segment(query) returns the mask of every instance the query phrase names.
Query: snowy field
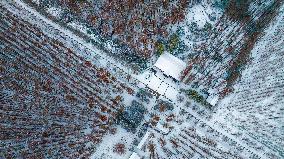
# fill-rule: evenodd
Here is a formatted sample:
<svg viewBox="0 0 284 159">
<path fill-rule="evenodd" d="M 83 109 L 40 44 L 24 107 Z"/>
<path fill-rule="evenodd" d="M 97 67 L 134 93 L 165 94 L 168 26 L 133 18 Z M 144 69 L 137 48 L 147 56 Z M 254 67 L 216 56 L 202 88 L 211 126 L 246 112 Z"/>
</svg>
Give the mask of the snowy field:
<svg viewBox="0 0 284 159">
<path fill-rule="evenodd" d="M 4 73 L 4 82 L 0 81 L 5 89 L 1 87 L 0 102 L 4 103 L 0 125 L 5 134 L 0 136 L 0 158 L 17 157 L 24 155 L 37 158 L 52 157 L 56 155 L 62 157 L 78 158 L 89 157 L 95 159 L 128 159 L 134 152 L 142 158 L 163 158 L 167 159 L 186 158 L 248 158 L 279 159 L 284 158 L 284 142 L 283 125 L 284 111 L 283 107 L 284 99 L 283 88 L 284 70 L 283 54 L 284 37 L 284 6 L 282 6 L 277 17 L 265 31 L 251 51 L 251 61 L 241 73 L 241 77 L 234 86 L 234 92 L 217 103 L 216 107 L 212 110 L 207 109 L 199 103 L 187 98 L 179 90 L 187 85 L 175 81 L 170 77 L 165 76 L 159 69 L 149 69 L 138 75 L 134 74 L 124 65 L 103 51 L 42 15 L 21 1 L 0 1 L 1 14 L 0 36 L 3 40 L 0 44 L 0 58 L 6 59 L 0 68 Z M 219 18 L 221 13 L 205 3 L 190 8 L 186 18 L 185 23 L 193 22 L 197 24 L 197 29 L 204 29 L 208 22 L 213 25 L 217 22 L 208 16 L 215 11 L 215 18 Z M 119 116 L 123 119 L 128 116 L 122 113 L 133 105 L 133 101 L 137 101 L 135 109 L 140 106 L 146 109 L 136 112 L 135 117 L 129 120 L 130 124 L 142 113 L 142 118 L 135 132 L 114 120 Z M 188 45 L 194 42 L 199 43 L 203 41 L 203 36 L 193 35 L 191 31 L 187 31 L 183 38 L 195 37 L 189 41 Z M 205 65 L 209 67 L 211 72 L 216 72 L 223 75 L 216 70 L 223 67 L 221 63 L 218 67 L 210 61 Z M 62 12 L 56 8 L 49 8 L 48 12 L 56 17 Z M 227 26 L 226 36 L 240 25 Z M 185 60 L 190 53 L 176 55 Z M 69 26 L 87 28 L 75 23 L 69 23 Z M 200 81 L 204 83 L 205 79 L 200 74 Z M 22 77 L 18 70 L 25 72 Z M 34 97 L 35 105 L 31 102 Z M 214 82 L 219 84 L 222 80 Z M 184 23 L 180 26 L 187 27 Z M 242 37 L 241 34 L 235 37 Z"/>
<path fill-rule="evenodd" d="M 233 93 L 222 101 L 219 105 L 220 109 L 212 119 L 224 122 L 229 123 L 237 128 L 241 128 L 243 132 L 253 136 L 257 141 L 261 143 L 264 147 L 269 149 L 267 153 L 277 154 L 279 157 L 283 158 L 284 146 L 283 137 L 284 135 L 282 130 L 284 125 L 283 121 L 284 115 L 283 105 L 284 101 L 283 94 L 283 73 L 284 61 L 283 63 L 284 51 L 283 45 L 284 39 L 283 37 L 284 33 L 284 6 L 280 10 L 280 14 L 270 27 L 265 30 L 265 34 L 257 43 L 252 52 L 252 57 L 253 59 L 243 72 L 241 79 L 234 87 L 236 93 Z M 224 120 L 229 117 L 230 121 Z"/>
</svg>

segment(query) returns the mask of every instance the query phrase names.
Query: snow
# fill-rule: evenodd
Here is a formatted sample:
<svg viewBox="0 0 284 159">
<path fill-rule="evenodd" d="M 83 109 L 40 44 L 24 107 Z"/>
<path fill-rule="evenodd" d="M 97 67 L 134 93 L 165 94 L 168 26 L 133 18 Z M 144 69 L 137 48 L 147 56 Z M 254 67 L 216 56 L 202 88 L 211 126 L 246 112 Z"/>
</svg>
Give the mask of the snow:
<svg viewBox="0 0 284 159">
<path fill-rule="evenodd" d="M 122 95 L 123 98 L 124 96 L 123 101 L 123 102 L 126 106 L 130 106 L 132 102 L 132 101 L 136 99 L 136 97 L 134 96 L 129 95 L 127 92 L 124 92 Z"/>
<path fill-rule="evenodd" d="M 38 6 L 40 4 L 40 0 L 32 0 L 32 2 L 36 3 Z"/>
<path fill-rule="evenodd" d="M 137 147 L 139 149 L 141 149 L 143 145 L 144 145 L 148 138 L 150 134 L 150 133 L 148 130 L 141 140 Z"/>
<path fill-rule="evenodd" d="M 48 14 L 49 13 L 53 16 L 58 17 L 62 14 L 62 10 L 59 8 L 53 7 L 51 7 L 47 9 Z"/>
<path fill-rule="evenodd" d="M 160 91 L 162 92 L 166 92 L 168 88 L 168 84 L 167 83 L 163 81 L 160 85 L 159 88 Z"/>
<path fill-rule="evenodd" d="M 190 10 L 190 11 L 187 16 L 188 20 L 191 21 L 196 22 L 199 27 L 199 28 L 203 28 L 207 21 L 209 21 L 208 15 L 206 14 L 205 9 L 202 5 L 197 5 L 193 6 Z"/>
<path fill-rule="evenodd" d="M 132 154 L 129 159 L 140 159 L 140 158 L 136 152 L 132 153 Z"/>
<path fill-rule="evenodd" d="M 134 139 L 134 137 L 132 133 L 127 131 L 119 126 L 118 125 L 116 134 L 109 134 L 105 136 L 104 136 L 102 141 L 97 148 L 95 153 L 91 156 L 91 159 L 103 158 L 112 159 L 124 159 L 131 155 L 131 151 L 128 150 L 132 147 L 132 143 Z M 125 144 L 125 149 L 126 153 L 121 155 L 117 153 L 113 152 L 113 148 L 116 143 L 121 143 Z"/>
<path fill-rule="evenodd" d="M 169 99 L 173 100 L 171 101 L 176 101 L 177 100 L 177 96 L 179 93 L 179 91 L 173 87 L 168 87 L 167 91 L 165 92 L 165 96 Z"/>
<path fill-rule="evenodd" d="M 166 128 L 159 122 L 158 121 L 156 128 L 164 134 L 167 134 L 169 131 L 170 130 Z"/>
<path fill-rule="evenodd" d="M 155 90 L 161 94 L 162 94 L 164 93 L 159 90 L 160 83 L 162 83 L 162 79 L 161 79 L 158 77 L 154 75 L 155 76 L 152 76 L 148 79 L 150 79 L 147 85 L 149 87 L 154 90 Z"/>
<path fill-rule="evenodd" d="M 179 84 L 174 82 L 172 78 L 164 76 L 162 72 L 160 70 L 156 70 L 156 73 L 152 72 L 149 70 L 148 70 L 143 73 L 134 77 L 136 78 L 142 83 L 139 85 L 138 86 L 142 88 L 143 84 L 153 90 L 157 92 L 161 95 L 173 101 L 175 101 L 177 96 L 179 93 Z"/>
<path fill-rule="evenodd" d="M 126 143 L 126 150 L 128 150 L 133 140 L 133 134 L 130 133 L 119 127 L 117 132 L 115 135 L 109 134 L 104 137 L 102 143 L 99 144 L 95 154 L 91 158 L 109 158 L 107 159 L 115 158 L 117 159 L 122 158 L 126 158 L 131 155 L 131 159 L 140 158 L 137 153 L 133 152 L 127 151 L 125 155 L 119 155 L 113 152 L 113 147 L 116 143 L 121 142 Z M 138 85 L 144 87 L 144 83 L 150 88 L 156 91 L 170 99 L 174 101 L 179 93 L 179 88 L 178 84 L 174 83 L 171 78 L 166 77 L 159 71 L 155 74 L 149 71 L 147 71 L 142 74 L 137 76 L 137 79 L 143 82 Z M 215 129 L 234 140 L 238 143 L 246 147 L 250 147 L 250 145 L 246 145 L 245 141 L 239 139 L 235 139 L 235 136 L 231 135 L 232 133 L 224 130 L 218 126 L 216 126 L 215 122 L 229 123 L 229 121 L 219 114 L 223 113 L 225 114 L 231 112 L 234 116 L 239 117 L 246 119 L 246 114 L 233 109 L 225 111 L 225 109 L 220 109 L 214 116 L 214 120 L 208 121 L 198 117 L 199 115 L 193 112 L 192 113 L 198 120 L 202 121 L 208 125 L 211 125 L 213 129 Z M 202 6 L 195 6 L 193 11 L 197 16 L 193 17 L 197 23 L 200 28 L 208 19 L 208 18 L 202 10 Z M 160 65 L 162 69 L 167 69 L 171 70 L 169 73 L 178 73 L 178 70 L 182 67 L 175 68 L 176 66 L 175 64 L 173 68 L 163 62 L 166 62 L 171 62 L 172 58 L 168 61 L 166 57 L 166 60 L 162 60 Z M 224 99 L 218 107 L 229 105 L 233 102 L 237 103 L 237 100 L 234 101 L 235 95 L 231 95 L 231 96 Z M 260 50 L 265 50 L 266 44 L 265 42 L 261 42 L 257 48 L 263 47 L 263 49 L 254 50 L 253 56 L 256 56 L 255 60 L 261 59 L 260 54 L 256 53 Z M 269 105 L 274 100 L 274 96 L 271 96 L 257 103 L 260 106 L 265 105 Z M 248 69 L 250 70 L 246 70 L 247 74 L 249 82 L 254 79 L 249 75 L 256 71 L 252 69 Z M 138 148 L 141 148 L 148 138 L 147 133 L 141 141 L 138 146 Z M 219 97 L 209 96 L 209 100 L 215 105 Z M 253 114 L 258 118 L 262 120 L 266 119 L 265 115 L 259 114 Z M 270 108 L 270 110 L 277 111 L 282 105 L 276 105 Z M 125 100 L 125 103 L 130 103 L 133 97 L 130 97 Z M 249 148 L 252 153 L 258 154 L 253 148 Z M 242 85 L 237 85 L 236 89 L 241 91 L 243 89 L 238 87 Z M 276 80 L 271 79 L 268 83 L 276 82 Z M 278 56 L 273 56 L 272 60 L 277 59 Z M 260 156 L 264 158 L 263 152 L 261 152 Z M 85 132 L 90 132 L 89 127 Z M 102 63 L 107 60 L 106 59 L 102 59 Z M 189 125 L 189 123 L 183 123 L 186 124 L 181 126 Z M 96 50 L 100 55 L 101 51 Z M 279 88 L 279 92 L 284 90 Z M 175 134 L 179 131 L 175 129 Z M 231 129 L 236 130 L 236 127 Z M 269 30 L 271 32 L 275 30 Z M 258 68 L 258 65 L 254 66 Z M 77 40 L 81 39 L 75 38 Z M 270 76 L 271 78 L 275 76 Z M 198 133 L 202 134 L 201 132 Z"/>
<path fill-rule="evenodd" d="M 218 96 L 211 95 L 205 100 L 213 106 L 215 106 L 217 103 L 219 98 L 218 97 Z"/>
<path fill-rule="evenodd" d="M 57 39 L 68 38 L 68 40 L 65 40 L 65 45 L 71 46 L 71 48 L 77 49 L 81 49 L 74 45 L 74 44 L 85 47 L 86 50 L 88 50 L 88 54 L 84 54 L 84 52 L 82 51 L 76 51 L 81 54 L 79 55 L 87 58 L 91 58 L 96 57 L 96 61 L 99 57 L 100 62 L 96 62 L 103 67 L 108 68 L 106 65 L 108 61 L 113 67 L 116 67 L 123 70 L 127 70 L 131 71 L 133 70 L 130 70 L 125 66 L 121 63 L 118 63 L 114 58 L 107 55 L 107 53 L 103 52 L 97 48 L 97 47 L 90 43 L 86 42 L 86 40 L 76 35 L 71 31 L 70 30 L 55 23 L 51 20 L 45 17 L 40 14 L 35 10 L 23 2 L 19 0 L 15 2 L 18 6 L 24 8 L 23 10 L 15 12 L 15 14 L 17 14 L 22 17 L 26 20 L 34 24 L 40 28 L 45 32 L 49 32 L 48 36 Z M 86 33 L 88 29 L 84 26 L 75 22 L 71 22 L 67 24 L 67 25 L 81 31 L 81 32 Z M 7 8 L 11 10 L 13 10 L 13 8 L 7 4 Z M 96 37 L 90 35 L 88 36 L 95 40 Z"/>
<path fill-rule="evenodd" d="M 168 75 L 178 80 L 180 80 L 180 76 L 182 71 L 185 70 L 186 66 L 186 63 L 174 56 L 168 53 L 163 53 L 158 59 L 154 66 L 155 66 L 161 70 L 161 71 L 167 75 Z"/>
<path fill-rule="evenodd" d="M 67 23 L 67 26 L 69 26 L 76 30 L 80 30 L 78 31 L 85 33 L 87 35 L 88 35 L 87 32 L 87 27 L 83 25 L 78 22 L 74 21 L 70 21 L 72 22 Z M 93 36 L 88 36 L 91 37 Z"/>
<path fill-rule="evenodd" d="M 210 19 L 209 16 L 209 14 L 216 16 L 217 20 L 222 14 L 222 12 L 213 7 L 208 3 L 204 2 L 203 4 L 199 4 L 195 5 L 192 7 L 188 9 L 188 12 L 186 16 L 186 21 L 191 23 L 194 22 L 196 23 L 199 29 L 202 29 L 206 23 L 206 22 L 213 23 Z"/>
<path fill-rule="evenodd" d="M 283 28 L 283 24 L 284 14 L 280 12 L 279 16 L 277 17 L 265 31 L 263 36 L 258 41 L 251 52 L 252 59 L 243 72 L 240 80 L 234 87 L 235 91 L 229 96 L 223 99 L 218 103 L 218 107 L 223 108 L 217 111 L 217 112 L 213 117 L 213 119 L 224 124 L 232 125 L 232 130 L 241 129 L 242 132 L 248 136 L 253 136 L 256 143 L 265 145 L 261 153 L 265 159 L 266 154 L 271 153 L 284 157 L 282 156 L 284 155 L 278 152 L 283 152 L 283 142 L 280 141 L 283 133 L 281 134 L 284 125 L 279 120 L 279 115 L 284 114 L 281 110 L 283 107 L 283 88 L 282 84 L 283 72 L 283 53 L 279 50 L 284 47 L 278 42 L 283 40 L 283 30 L 282 32 L 277 29 Z M 282 5 L 281 9 L 283 10 L 284 6 Z M 254 145 L 250 145 L 249 146 L 254 147 Z M 272 146 L 274 150 L 271 149 Z"/>
</svg>

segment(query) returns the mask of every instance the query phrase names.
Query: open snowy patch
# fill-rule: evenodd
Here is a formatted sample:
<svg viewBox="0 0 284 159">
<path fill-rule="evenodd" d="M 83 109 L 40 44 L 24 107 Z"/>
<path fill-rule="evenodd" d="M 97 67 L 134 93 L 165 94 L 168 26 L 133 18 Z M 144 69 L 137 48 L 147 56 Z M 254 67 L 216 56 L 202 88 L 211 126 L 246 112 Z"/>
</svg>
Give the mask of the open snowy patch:
<svg viewBox="0 0 284 159">
<path fill-rule="evenodd" d="M 85 33 L 87 32 L 87 28 L 79 23 L 75 21 L 71 21 L 73 22 L 69 22 L 67 25 L 75 29 Z"/>
<path fill-rule="evenodd" d="M 32 2 L 36 3 L 38 6 L 40 4 L 40 0 L 32 0 Z"/>
<path fill-rule="evenodd" d="M 91 156 L 91 159 L 105 158 L 108 159 L 125 159 L 129 157 L 132 153 L 132 152 L 128 150 L 131 149 L 133 140 L 135 136 L 130 132 L 128 132 L 124 129 L 119 126 L 117 128 L 117 132 L 114 134 L 109 134 L 105 136 L 104 137 L 102 141 L 99 145 L 97 149 L 96 148 L 96 153 Z M 123 149 L 123 153 L 116 152 L 116 146 L 121 144 L 122 145 L 124 145 L 119 147 L 121 149 Z M 124 148 L 121 147 L 125 146 L 124 147 Z"/>
<path fill-rule="evenodd" d="M 222 15 L 222 11 L 221 11 L 209 4 L 205 3 L 201 4 L 194 5 L 194 6 L 188 9 L 188 12 L 186 16 L 186 21 L 189 22 L 195 22 L 197 25 L 199 29 L 201 29 L 205 26 L 206 22 L 208 22 L 212 24 Z"/>
<path fill-rule="evenodd" d="M 192 7 L 188 13 L 186 17 L 188 21 L 191 21 L 197 23 L 197 24 L 199 28 L 203 28 L 207 21 L 209 21 L 209 18 L 207 13 L 206 12 L 205 8 L 201 5 L 196 5 Z"/>
<path fill-rule="evenodd" d="M 47 12 L 53 16 L 55 17 L 59 17 L 62 13 L 62 10 L 59 8 L 53 7 L 51 7 L 47 9 Z"/>
<path fill-rule="evenodd" d="M 177 90 L 180 90 L 173 87 L 168 87 L 167 91 L 165 92 L 165 96 L 173 101 L 176 101 L 177 99 L 178 94 L 179 96 L 179 91 Z"/>
</svg>

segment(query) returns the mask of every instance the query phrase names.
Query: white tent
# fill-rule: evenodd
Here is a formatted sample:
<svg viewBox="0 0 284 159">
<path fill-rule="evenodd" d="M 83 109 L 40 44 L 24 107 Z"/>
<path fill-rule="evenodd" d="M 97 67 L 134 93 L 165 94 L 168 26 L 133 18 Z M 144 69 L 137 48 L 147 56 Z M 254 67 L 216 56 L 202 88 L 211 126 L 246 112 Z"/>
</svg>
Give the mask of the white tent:
<svg viewBox="0 0 284 159">
<path fill-rule="evenodd" d="M 180 81 L 180 76 L 182 72 L 186 69 L 186 63 L 181 60 L 178 58 L 168 53 L 163 53 L 158 59 L 154 66 L 155 66 L 160 69 L 163 73 L 174 78 L 179 81 Z"/>
</svg>

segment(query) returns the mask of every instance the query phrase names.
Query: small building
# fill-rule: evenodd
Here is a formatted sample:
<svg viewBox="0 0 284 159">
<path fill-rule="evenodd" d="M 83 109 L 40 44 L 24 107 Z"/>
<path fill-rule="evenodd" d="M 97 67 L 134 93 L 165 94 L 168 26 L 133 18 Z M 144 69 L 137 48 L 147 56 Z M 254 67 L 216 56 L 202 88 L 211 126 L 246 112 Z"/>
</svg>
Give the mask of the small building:
<svg viewBox="0 0 284 159">
<path fill-rule="evenodd" d="M 154 66 L 161 70 L 164 74 L 173 78 L 178 81 L 181 81 L 181 76 L 182 72 L 186 69 L 186 63 L 171 54 L 167 53 L 163 53 L 158 59 L 155 64 Z"/>
</svg>

